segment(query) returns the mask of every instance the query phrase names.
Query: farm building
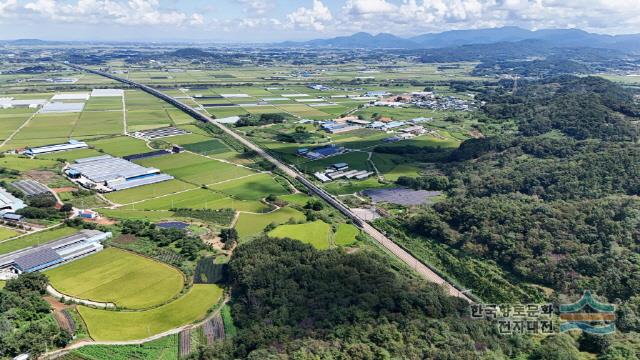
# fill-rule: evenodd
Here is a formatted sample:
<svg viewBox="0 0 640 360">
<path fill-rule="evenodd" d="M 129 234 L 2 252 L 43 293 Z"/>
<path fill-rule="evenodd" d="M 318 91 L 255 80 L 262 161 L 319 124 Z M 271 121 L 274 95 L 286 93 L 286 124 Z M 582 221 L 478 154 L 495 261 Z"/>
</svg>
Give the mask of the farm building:
<svg viewBox="0 0 640 360">
<path fill-rule="evenodd" d="M 149 152 L 136 154 L 125 156 L 122 158 L 128 161 L 138 160 L 142 159 L 151 158 L 167 155 L 172 154 L 172 152 L 167 150 L 157 150 Z"/>
<path fill-rule="evenodd" d="M 147 140 L 151 140 L 168 137 L 174 136 L 191 134 L 191 132 L 179 128 L 173 127 L 163 127 L 165 128 L 160 128 L 141 131 L 138 131 L 132 134 L 134 137 L 143 139 Z"/>
<path fill-rule="evenodd" d="M 385 91 L 370 91 L 364 94 L 365 97 L 383 97 L 389 95 L 389 93 Z"/>
<path fill-rule="evenodd" d="M 124 96 L 124 90 L 120 89 L 93 89 L 92 94 L 91 92 L 91 97 L 120 97 Z"/>
<path fill-rule="evenodd" d="M 321 172 L 315 172 L 314 175 L 317 179 L 323 182 L 330 182 L 331 180 L 325 173 Z"/>
<path fill-rule="evenodd" d="M 307 152 L 304 156 L 312 160 L 320 159 L 323 158 L 340 154 L 346 152 L 346 148 L 338 146 L 332 144 L 324 147 L 317 148 Z"/>
<path fill-rule="evenodd" d="M 0 108 L 7 109 L 16 107 L 20 107 L 37 108 L 42 106 L 46 104 L 48 100 L 42 99 L 19 100 L 15 100 L 11 97 L 7 97 L 5 98 L 0 98 Z"/>
<path fill-rule="evenodd" d="M 27 196 L 33 196 L 50 193 L 50 189 L 44 185 L 38 182 L 33 180 L 28 179 L 26 180 L 20 180 L 12 183 L 11 185 L 19 190 Z"/>
<path fill-rule="evenodd" d="M 90 94 L 88 93 L 63 93 L 61 94 L 57 94 L 53 96 L 51 100 L 53 101 L 68 100 L 83 100 L 85 101 L 89 100 Z"/>
<path fill-rule="evenodd" d="M 22 221 L 24 217 L 21 215 L 20 215 L 10 212 L 3 213 L 1 211 L 0 213 L 2 213 L 2 221 L 3 220 L 11 222 L 20 222 Z"/>
<path fill-rule="evenodd" d="M 385 124 L 382 129 L 385 130 L 387 130 L 399 127 L 405 125 L 405 123 L 400 121 L 392 121 Z"/>
<path fill-rule="evenodd" d="M 17 198 L 7 191 L 4 188 L 0 187 L 0 210 L 16 211 L 25 207 L 26 207 L 25 203 L 21 200 Z"/>
<path fill-rule="evenodd" d="M 165 181 L 173 179 L 173 176 L 161 173 L 158 169 L 144 167 L 121 158 L 116 158 L 109 155 L 105 155 L 96 157 L 79 159 L 66 170 L 67 175 L 85 187 L 94 188 L 99 191 L 105 192 L 122 190 Z"/>
<path fill-rule="evenodd" d="M 33 156 L 52 153 L 72 150 L 88 148 L 88 145 L 84 142 L 71 139 L 67 143 L 63 144 L 48 145 L 39 147 L 32 148 L 28 148 L 24 152 L 25 155 Z"/>
<path fill-rule="evenodd" d="M 325 128 L 326 131 L 333 134 L 338 134 L 347 132 L 359 129 L 362 127 L 358 125 L 340 124 L 336 124 L 336 125 Z"/>
<path fill-rule="evenodd" d="M 51 102 L 44 105 L 40 111 L 43 113 L 72 113 L 81 112 L 84 108 L 85 103 L 75 103 L 55 102 Z"/>
<path fill-rule="evenodd" d="M 103 246 L 101 242 L 111 237 L 111 232 L 103 232 L 95 230 L 90 230 L 84 229 L 75 234 L 38 246 L 16 251 L 0 257 L 0 279 L 8 279 L 25 272 L 34 272 L 52 268 L 102 250 Z"/>
<path fill-rule="evenodd" d="M 358 118 L 354 119 L 349 119 L 346 121 L 352 124 L 361 125 L 365 126 L 370 124 L 371 122 L 372 121 L 357 119 Z"/>
<path fill-rule="evenodd" d="M 425 131 L 424 127 L 419 125 L 413 125 L 415 126 L 411 126 L 401 129 L 401 131 L 407 133 L 411 133 L 417 135 L 424 133 Z"/>
<path fill-rule="evenodd" d="M 233 116 L 229 117 L 221 118 L 214 120 L 217 122 L 223 124 L 233 124 L 237 123 L 240 119 L 240 117 L 238 116 Z"/>
<path fill-rule="evenodd" d="M 346 163 L 342 162 L 343 163 L 337 163 L 332 165 L 331 168 L 337 171 L 343 171 L 348 169 L 349 167 L 350 166 Z"/>
</svg>

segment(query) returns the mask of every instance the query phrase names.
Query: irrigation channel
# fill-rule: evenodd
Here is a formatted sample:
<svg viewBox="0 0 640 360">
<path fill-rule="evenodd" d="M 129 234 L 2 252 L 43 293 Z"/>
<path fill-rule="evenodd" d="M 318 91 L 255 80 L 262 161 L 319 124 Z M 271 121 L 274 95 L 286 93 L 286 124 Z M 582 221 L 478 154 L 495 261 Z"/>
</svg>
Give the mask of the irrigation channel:
<svg viewBox="0 0 640 360">
<path fill-rule="evenodd" d="M 307 179 L 302 173 L 278 160 L 263 149 L 222 124 L 217 122 L 212 118 L 201 113 L 176 99 L 149 86 L 142 84 L 108 73 L 65 62 L 64 64 L 77 70 L 87 72 L 120 82 L 141 90 L 173 105 L 198 121 L 213 124 L 251 150 L 255 152 L 288 176 L 297 180 L 314 193 L 343 214 L 395 256 L 406 264 L 427 280 L 442 285 L 452 295 L 463 299 L 471 303 L 474 302 L 463 291 L 439 275 L 430 267 L 415 257 L 365 221 L 360 218 L 339 200 Z"/>
</svg>

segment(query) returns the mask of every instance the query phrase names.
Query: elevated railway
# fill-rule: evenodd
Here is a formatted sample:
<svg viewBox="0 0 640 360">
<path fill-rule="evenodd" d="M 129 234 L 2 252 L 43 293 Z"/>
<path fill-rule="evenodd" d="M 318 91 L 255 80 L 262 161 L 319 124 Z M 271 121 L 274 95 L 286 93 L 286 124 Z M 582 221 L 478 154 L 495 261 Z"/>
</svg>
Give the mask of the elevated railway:
<svg viewBox="0 0 640 360">
<path fill-rule="evenodd" d="M 413 269 L 424 278 L 442 286 L 452 295 L 463 299 L 469 302 L 473 302 L 464 292 L 440 276 L 433 270 L 365 221 L 360 218 L 345 205 L 332 195 L 309 180 L 297 170 L 283 163 L 255 144 L 210 117 L 203 114 L 176 99 L 153 88 L 112 74 L 87 68 L 73 64 L 64 63 L 77 70 L 88 72 L 120 82 L 141 90 L 171 104 L 199 121 L 213 124 L 251 150 L 271 163 L 282 172 L 302 183 L 310 191 L 324 200 L 353 222 L 390 252 Z"/>
</svg>

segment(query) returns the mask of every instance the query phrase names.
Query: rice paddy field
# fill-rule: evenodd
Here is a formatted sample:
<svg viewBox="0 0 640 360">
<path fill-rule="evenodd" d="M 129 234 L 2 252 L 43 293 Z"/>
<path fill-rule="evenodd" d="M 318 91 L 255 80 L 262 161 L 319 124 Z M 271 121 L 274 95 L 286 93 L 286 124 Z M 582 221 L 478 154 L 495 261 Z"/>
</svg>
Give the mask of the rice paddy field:
<svg viewBox="0 0 640 360">
<path fill-rule="evenodd" d="M 116 311 L 102 310 L 79 306 L 78 309 L 86 324 L 91 337 L 97 341 L 122 341 L 143 339 L 183 325 L 189 324 L 204 318 L 211 309 L 218 303 L 222 296 L 222 289 L 216 285 L 202 284 L 195 284 L 181 297 L 167 304 L 149 310 L 135 311 Z"/>
<path fill-rule="evenodd" d="M 101 302 L 113 303 L 120 307 L 130 309 L 142 309 L 163 304 L 177 296 L 183 288 L 184 281 L 182 273 L 178 270 L 163 263 L 140 256 L 130 252 L 113 248 L 108 248 L 98 253 L 44 272 L 49 278 L 51 285 L 63 294 L 78 298 Z"/>
</svg>

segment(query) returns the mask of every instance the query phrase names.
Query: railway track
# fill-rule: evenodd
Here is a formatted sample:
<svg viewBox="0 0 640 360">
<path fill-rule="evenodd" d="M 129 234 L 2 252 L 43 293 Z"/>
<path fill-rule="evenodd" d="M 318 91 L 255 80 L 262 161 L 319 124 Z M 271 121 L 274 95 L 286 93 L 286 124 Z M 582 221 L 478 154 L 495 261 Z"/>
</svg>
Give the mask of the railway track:
<svg viewBox="0 0 640 360">
<path fill-rule="evenodd" d="M 427 280 L 443 286 L 450 295 L 460 298 L 470 303 L 474 302 L 465 293 L 465 292 L 443 278 L 432 269 L 365 221 L 360 218 L 339 200 L 307 179 L 304 175 L 295 169 L 283 163 L 255 144 L 208 116 L 170 96 L 149 86 L 142 84 L 104 72 L 83 67 L 75 64 L 66 63 L 64 64 L 78 70 L 109 78 L 116 81 L 132 86 L 171 104 L 199 121 L 213 124 L 242 144 L 262 157 L 288 176 L 297 180 L 314 193 L 355 223 L 360 228 L 396 257 L 412 268 L 420 275 Z"/>
</svg>

